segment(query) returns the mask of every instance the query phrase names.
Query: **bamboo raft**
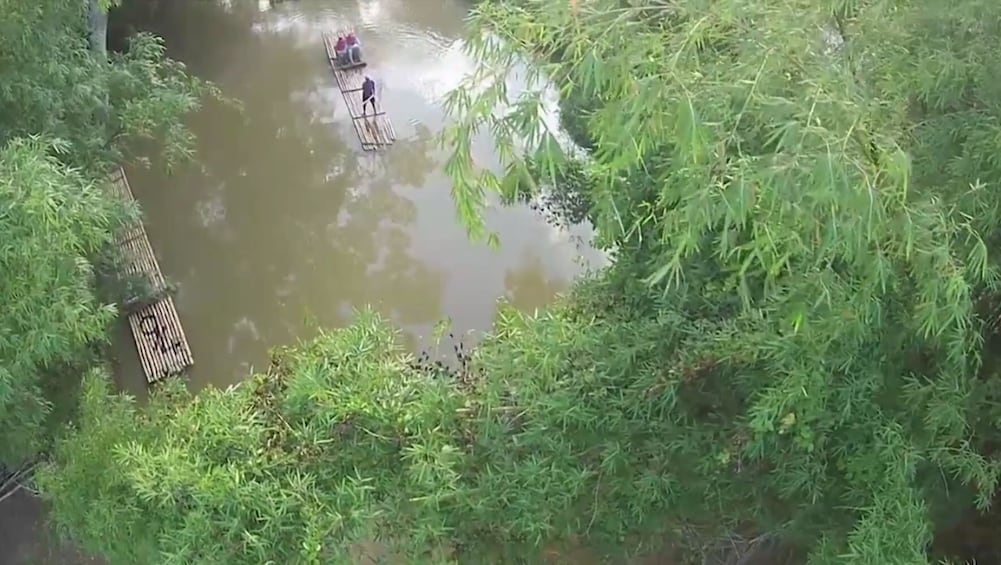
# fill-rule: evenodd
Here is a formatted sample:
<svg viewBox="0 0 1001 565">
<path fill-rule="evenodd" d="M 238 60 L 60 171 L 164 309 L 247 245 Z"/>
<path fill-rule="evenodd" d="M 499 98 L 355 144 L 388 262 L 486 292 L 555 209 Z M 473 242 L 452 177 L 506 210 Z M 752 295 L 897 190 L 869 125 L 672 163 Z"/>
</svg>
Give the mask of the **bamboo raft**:
<svg viewBox="0 0 1001 565">
<path fill-rule="evenodd" d="M 347 66 L 341 66 L 338 62 L 335 48 L 337 39 L 335 35 L 324 31 L 322 36 L 328 60 L 339 88 L 344 98 L 346 106 L 363 149 L 369 151 L 378 149 L 393 144 L 396 139 L 396 132 L 389 118 L 384 111 L 379 111 L 380 100 L 376 99 L 376 112 L 367 116 L 363 115 L 361 95 L 365 63 Z"/>
<path fill-rule="evenodd" d="M 136 344 L 141 364 L 148 383 L 152 385 L 170 376 L 181 374 L 193 365 L 193 358 L 172 297 L 164 296 L 132 313 L 128 316 L 128 322 Z M 159 294 L 166 289 L 166 283 L 159 266 L 142 223 L 137 221 L 127 227 L 116 241 L 126 262 L 126 274 L 145 278 L 153 291 Z M 134 202 L 134 197 L 124 172 L 121 168 L 110 177 L 111 192 L 124 202 Z"/>
</svg>

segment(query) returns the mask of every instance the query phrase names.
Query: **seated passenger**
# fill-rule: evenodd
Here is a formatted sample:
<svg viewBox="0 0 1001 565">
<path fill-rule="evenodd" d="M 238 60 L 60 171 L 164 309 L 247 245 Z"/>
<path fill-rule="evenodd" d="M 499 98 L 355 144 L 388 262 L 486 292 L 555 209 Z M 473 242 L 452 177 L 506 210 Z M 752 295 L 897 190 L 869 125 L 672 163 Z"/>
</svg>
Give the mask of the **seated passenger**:
<svg viewBox="0 0 1001 565">
<path fill-rule="evenodd" d="M 348 63 L 347 45 L 344 36 L 339 36 L 337 42 L 335 46 L 335 51 L 338 63 L 343 65 Z"/>
<path fill-rule="evenodd" d="M 361 63 L 362 59 L 362 55 L 360 43 L 353 32 L 347 35 L 346 40 L 347 55 L 349 64 L 354 64 Z"/>
</svg>

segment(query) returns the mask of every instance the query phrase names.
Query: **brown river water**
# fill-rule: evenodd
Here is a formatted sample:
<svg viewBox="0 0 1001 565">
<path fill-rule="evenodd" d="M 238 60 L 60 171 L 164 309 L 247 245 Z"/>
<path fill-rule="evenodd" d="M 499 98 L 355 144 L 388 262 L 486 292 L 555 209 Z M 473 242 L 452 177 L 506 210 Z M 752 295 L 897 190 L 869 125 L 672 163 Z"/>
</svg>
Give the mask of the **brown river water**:
<svg viewBox="0 0 1001 565">
<path fill-rule="evenodd" d="M 252 0 L 135 0 L 111 21 L 113 35 L 148 29 L 165 38 L 169 54 L 243 103 L 243 113 L 213 102 L 189 121 L 198 138 L 198 162 L 166 174 L 161 167 L 127 169 L 132 187 L 144 210 L 149 237 L 166 277 L 179 288 L 175 301 L 196 362 L 191 376 L 194 387 L 232 385 L 266 364 L 268 348 L 310 336 L 317 324 L 335 328 L 349 323 L 354 309 L 370 304 L 394 321 L 414 350 L 428 345 L 433 324 L 448 317 L 456 333 L 488 331 L 501 297 L 528 311 L 545 306 L 581 272 L 584 264 L 596 265 L 602 257 L 587 246 L 591 233 L 584 226 L 567 231 L 554 228 L 527 206 L 491 208 L 488 225 L 501 235 L 498 251 L 470 241 L 458 221 L 443 166 L 447 154 L 434 139 L 446 120 L 441 100 L 475 65 L 462 51 L 463 19 L 471 6 L 459 0 L 291 0 L 274 4 Z M 399 140 L 385 152 L 363 152 L 325 57 L 320 32 L 355 28 L 365 51 L 369 74 L 380 85 L 380 103 L 393 121 Z M 123 384 L 134 393 L 145 389 L 131 339 L 124 335 L 118 350 Z M 482 137 L 474 148 L 478 162 L 497 165 L 490 139 Z"/>
</svg>

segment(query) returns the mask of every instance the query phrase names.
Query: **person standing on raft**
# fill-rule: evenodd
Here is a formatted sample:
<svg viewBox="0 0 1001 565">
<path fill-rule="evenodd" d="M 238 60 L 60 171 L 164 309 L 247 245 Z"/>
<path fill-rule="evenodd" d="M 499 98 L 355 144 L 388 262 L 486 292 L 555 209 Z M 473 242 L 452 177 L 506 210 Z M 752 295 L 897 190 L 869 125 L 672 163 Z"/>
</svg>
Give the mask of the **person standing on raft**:
<svg viewBox="0 0 1001 565">
<path fill-rule="evenodd" d="M 367 116 L 367 107 L 370 103 L 373 111 L 373 117 L 376 113 L 375 98 L 375 82 L 368 76 L 365 77 L 362 87 L 362 98 L 363 116 Z"/>
</svg>

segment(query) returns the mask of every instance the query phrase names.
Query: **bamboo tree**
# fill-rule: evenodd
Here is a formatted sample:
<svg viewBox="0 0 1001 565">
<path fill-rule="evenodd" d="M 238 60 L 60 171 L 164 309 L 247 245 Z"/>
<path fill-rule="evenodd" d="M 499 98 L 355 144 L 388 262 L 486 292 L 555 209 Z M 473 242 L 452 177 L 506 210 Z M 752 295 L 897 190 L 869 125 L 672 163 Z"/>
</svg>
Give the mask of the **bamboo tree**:
<svg viewBox="0 0 1001 565">
<path fill-rule="evenodd" d="M 60 388 L 60 370 L 73 369 L 90 343 L 102 341 L 115 311 L 97 302 L 93 293 L 93 274 L 87 259 L 110 240 L 116 209 L 95 185 L 86 182 L 77 172 L 65 168 L 45 153 L 52 149 L 39 141 L 20 141 L 0 149 L 0 202 L 5 213 L 0 214 L 0 230 L 4 243 L 0 248 L 0 309 L 3 313 L 0 334 L 0 426 L 4 431 L 0 447 L 0 464 L 14 465 L 34 454 L 44 444 L 46 420 L 52 408 L 51 390 Z"/>
<path fill-rule="evenodd" d="M 103 59 L 107 57 L 107 40 L 108 10 L 116 6 L 120 3 L 114 0 L 87 0 L 87 21 L 88 25 L 90 50 L 100 58 Z"/>
<path fill-rule="evenodd" d="M 138 34 L 130 39 L 128 51 L 104 56 L 90 51 L 87 11 L 82 3 L 48 0 L 36 2 L 18 0 L 6 3 L 0 17 L 0 51 L 3 55 L 0 78 L 0 143 L 22 136 L 42 135 L 65 140 L 73 149 L 60 156 L 63 160 L 96 176 L 106 174 L 109 164 L 149 156 L 135 151 L 135 140 L 143 138 L 156 140 L 155 148 L 164 150 L 171 163 L 191 156 L 193 139 L 178 117 L 198 109 L 204 96 L 221 97 L 212 86 L 190 76 L 181 64 L 166 58 L 162 40 L 148 34 Z M 98 11 L 107 10 L 114 3 L 98 0 Z"/>
</svg>

